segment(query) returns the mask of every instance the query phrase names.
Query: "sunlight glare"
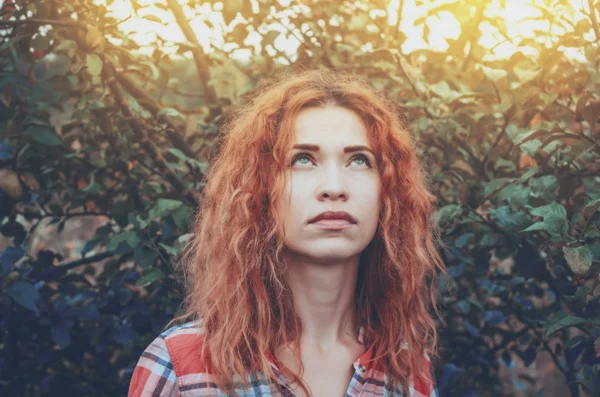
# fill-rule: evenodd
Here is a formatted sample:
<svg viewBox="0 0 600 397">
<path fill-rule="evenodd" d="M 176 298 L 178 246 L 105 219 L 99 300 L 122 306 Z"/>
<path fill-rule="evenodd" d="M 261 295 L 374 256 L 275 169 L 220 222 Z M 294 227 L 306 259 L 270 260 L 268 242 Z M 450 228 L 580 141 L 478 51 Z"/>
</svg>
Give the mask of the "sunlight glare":
<svg viewBox="0 0 600 397">
<path fill-rule="evenodd" d="M 488 23 L 482 23 L 479 28 L 481 34 L 478 42 L 482 47 L 491 50 L 485 55 L 484 60 L 508 58 L 518 49 L 527 55 L 536 56 L 534 47 L 519 47 L 520 41 L 526 38 L 537 38 L 537 31 L 547 31 L 550 25 L 548 20 L 533 20 L 542 14 L 532 4 L 543 5 L 544 0 L 505 0 L 506 8 L 501 8 L 499 0 L 488 0 L 487 15 L 499 15 L 501 23 L 505 25 L 507 38 L 503 36 L 497 28 Z M 117 20 L 129 19 L 120 25 L 120 30 L 131 37 L 142 46 L 141 52 L 151 53 L 159 37 L 169 42 L 186 42 L 185 38 L 171 12 L 152 6 L 159 0 L 138 0 L 142 7 L 135 16 L 129 0 L 115 0 L 108 8 Z M 431 15 L 424 20 L 429 29 L 429 37 L 423 38 L 423 25 L 415 26 L 415 21 L 427 15 L 427 5 L 416 5 L 415 0 L 404 0 L 400 28 L 407 38 L 402 47 L 403 52 L 409 53 L 418 49 L 428 49 L 438 51 L 444 51 L 448 49 L 447 39 L 457 39 L 461 32 L 460 23 L 450 11 L 442 11 L 435 15 Z M 225 29 L 231 30 L 239 22 L 244 22 L 239 14 L 230 27 L 226 27 L 221 14 L 222 3 L 218 2 L 211 7 L 209 3 L 202 4 L 201 9 L 191 10 L 185 0 L 179 0 L 205 53 L 211 53 L 216 48 L 227 51 L 232 50 L 232 57 L 243 63 L 249 62 L 252 57 L 251 51 L 247 49 L 238 49 L 235 43 L 224 43 L 223 36 Z M 282 55 L 293 61 L 296 57 L 296 51 L 300 41 L 279 24 L 272 24 L 257 32 L 250 29 L 244 44 L 254 47 L 255 54 L 259 52 L 261 43 L 261 35 L 270 30 L 277 30 L 283 33 L 274 42 L 275 49 L 269 46 L 265 49 L 272 56 Z M 292 27 L 287 18 L 297 12 L 308 12 L 309 8 L 299 3 L 290 8 L 291 0 L 279 0 L 282 4 L 286 3 L 289 7 L 280 13 L 282 23 L 300 36 L 300 30 Z M 586 17 L 583 12 L 587 6 L 583 0 L 568 0 L 572 7 L 568 12 L 569 19 L 574 23 Z M 388 22 L 391 26 L 395 26 L 398 13 L 399 0 L 390 0 L 387 10 Z M 577 57 L 581 50 L 573 48 L 564 48 L 568 56 Z M 564 33 L 564 26 L 553 25 L 551 33 L 560 34 Z M 162 19 L 164 25 L 144 18 L 148 14 Z M 177 46 L 163 48 L 166 53 L 175 53 Z M 471 10 L 472 15 L 462 17 L 466 19 L 474 17 L 474 6 Z M 209 22 L 214 27 L 209 27 L 205 20 Z"/>
</svg>

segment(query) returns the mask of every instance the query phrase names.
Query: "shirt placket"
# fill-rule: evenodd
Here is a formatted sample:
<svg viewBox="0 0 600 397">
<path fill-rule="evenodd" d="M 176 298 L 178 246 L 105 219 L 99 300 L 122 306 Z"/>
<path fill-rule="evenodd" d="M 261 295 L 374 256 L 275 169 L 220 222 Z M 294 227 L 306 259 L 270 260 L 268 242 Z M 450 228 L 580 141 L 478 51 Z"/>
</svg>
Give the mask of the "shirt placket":
<svg viewBox="0 0 600 397">
<path fill-rule="evenodd" d="M 291 390 L 287 381 L 277 366 L 273 361 L 274 360 L 270 360 L 270 364 L 275 374 L 278 378 L 278 379 L 282 381 L 282 390 L 281 395 L 284 397 L 296 397 L 295 393 Z"/>
<path fill-rule="evenodd" d="M 356 397 L 360 396 L 367 378 L 367 373 L 368 369 L 366 365 L 363 361 L 365 359 L 365 353 L 358 358 L 353 362 L 354 373 L 346 392 L 345 397 Z M 282 397 L 296 397 L 295 393 L 291 390 L 287 381 L 271 357 L 270 363 L 276 375 L 283 383 Z M 365 330 L 363 326 L 360 326 L 358 340 L 364 347 L 365 337 Z"/>
<path fill-rule="evenodd" d="M 346 392 L 345 397 L 355 397 L 360 396 L 367 378 L 367 368 L 365 364 L 361 362 L 362 356 L 354 362 L 353 365 L 355 371 Z"/>
</svg>

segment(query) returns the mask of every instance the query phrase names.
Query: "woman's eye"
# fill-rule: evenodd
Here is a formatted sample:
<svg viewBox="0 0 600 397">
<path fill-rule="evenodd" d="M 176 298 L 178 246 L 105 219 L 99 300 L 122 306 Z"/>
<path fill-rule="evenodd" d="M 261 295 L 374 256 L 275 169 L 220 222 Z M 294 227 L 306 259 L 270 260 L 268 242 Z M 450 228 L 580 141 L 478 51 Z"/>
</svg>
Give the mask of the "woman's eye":
<svg viewBox="0 0 600 397">
<path fill-rule="evenodd" d="M 304 159 L 309 160 L 309 164 L 312 157 L 309 155 L 305 153 L 300 153 L 295 156 L 292 161 L 292 165 L 294 165 L 298 159 Z M 304 164 L 308 164 L 308 163 L 304 163 Z"/>
<path fill-rule="evenodd" d="M 312 156 L 307 153 L 300 153 L 293 157 L 292 164 L 293 165 L 299 160 L 304 159 L 309 161 L 304 163 L 304 164 L 308 164 L 312 161 Z M 372 167 L 371 163 L 369 159 L 366 155 L 362 154 L 358 154 L 352 157 L 353 162 L 354 161 L 358 159 L 364 161 L 364 164 L 368 166 L 368 167 Z"/>
<path fill-rule="evenodd" d="M 362 154 L 359 154 L 355 156 L 354 155 L 353 159 L 360 159 L 364 161 L 367 166 L 371 167 L 371 164 L 367 156 Z"/>
</svg>

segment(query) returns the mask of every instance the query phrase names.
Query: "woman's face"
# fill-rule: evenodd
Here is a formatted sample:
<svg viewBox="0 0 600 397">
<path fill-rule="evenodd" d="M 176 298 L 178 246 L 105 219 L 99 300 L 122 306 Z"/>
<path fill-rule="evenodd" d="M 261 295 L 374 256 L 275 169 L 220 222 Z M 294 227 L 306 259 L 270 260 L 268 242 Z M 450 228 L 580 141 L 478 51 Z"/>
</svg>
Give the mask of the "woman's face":
<svg viewBox="0 0 600 397">
<path fill-rule="evenodd" d="M 375 157 L 368 142 L 366 127 L 357 114 L 345 108 L 330 106 L 325 108 L 308 108 L 301 111 L 294 122 L 295 134 L 293 148 L 285 155 L 288 177 L 283 199 L 279 204 L 277 210 L 285 230 L 284 244 L 293 254 L 308 257 L 311 261 L 325 265 L 360 254 L 367 246 L 376 232 L 381 204 L 381 185 Z M 345 211 L 354 219 L 349 222 L 337 220 L 333 221 L 311 222 L 313 218 L 325 211 Z"/>
</svg>

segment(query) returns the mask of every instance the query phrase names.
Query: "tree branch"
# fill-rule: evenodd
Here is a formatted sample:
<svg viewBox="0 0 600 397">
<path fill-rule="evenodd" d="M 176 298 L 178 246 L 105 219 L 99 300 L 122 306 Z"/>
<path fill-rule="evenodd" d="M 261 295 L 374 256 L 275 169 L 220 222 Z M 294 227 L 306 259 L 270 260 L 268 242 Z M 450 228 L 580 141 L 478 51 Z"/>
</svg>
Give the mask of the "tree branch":
<svg viewBox="0 0 600 397">
<path fill-rule="evenodd" d="M 218 100 L 216 92 L 213 86 L 209 86 L 208 84 L 211 79 L 210 72 L 208 68 L 209 61 L 207 56 L 205 55 L 189 22 L 185 15 L 181 6 L 177 0 L 166 0 L 167 4 L 173 13 L 178 24 L 187 40 L 195 46 L 191 50 L 196 67 L 197 73 L 203 87 L 207 102 L 216 104 Z"/>
<path fill-rule="evenodd" d="M 197 202 L 195 197 L 185 184 L 169 167 L 162 155 L 150 140 L 146 130 L 134 115 L 128 105 L 123 95 L 121 88 L 116 79 L 116 72 L 114 66 L 111 62 L 105 61 L 102 71 L 103 77 L 114 96 L 117 104 L 128 123 L 134 134 L 138 139 L 142 148 L 148 153 L 160 170 L 162 174 L 180 193 L 191 204 L 195 206 Z"/>
<path fill-rule="evenodd" d="M 589 16 L 592 22 L 592 25 L 595 33 L 596 39 L 596 41 L 600 40 L 600 29 L 598 23 L 597 16 L 596 18 L 596 13 L 593 2 L 592 0 L 588 0 L 588 5 L 590 9 L 590 12 Z"/>
<path fill-rule="evenodd" d="M 117 73 L 115 70 L 115 76 L 117 80 L 126 91 L 139 101 L 141 106 L 145 108 L 156 117 L 161 109 L 160 104 L 151 96 L 145 91 L 136 86 L 136 84 L 127 76 L 123 73 Z M 183 152 L 187 156 L 191 158 L 195 157 L 193 152 L 190 147 L 180 133 L 178 133 L 178 128 L 169 120 L 166 117 L 162 116 L 158 119 L 168 125 L 167 134 L 174 147 Z"/>
<path fill-rule="evenodd" d="M 26 218 L 36 219 L 51 218 L 70 218 L 84 216 L 102 216 L 110 218 L 113 217 L 109 213 L 101 212 L 82 212 L 68 213 L 64 213 L 52 214 L 54 213 L 46 214 L 40 214 L 36 212 L 30 211 L 15 211 L 15 213 L 23 216 Z"/>
<path fill-rule="evenodd" d="M 397 41 L 398 40 L 400 35 L 400 25 L 402 16 L 402 12 L 404 7 L 404 0 L 400 0 L 398 8 L 396 26 L 395 25 L 394 36 Z"/>
<path fill-rule="evenodd" d="M 64 273 L 69 270 L 80 266 L 97 262 L 111 257 L 115 255 L 115 253 L 108 251 L 110 252 L 104 252 L 88 257 L 76 260 L 65 264 L 59 265 L 54 268 L 59 269 Z"/>
<path fill-rule="evenodd" d="M 475 29 L 475 35 L 483 19 L 486 6 L 486 3 L 483 1 L 479 1 L 477 5 L 477 9 L 475 19 L 476 17 L 474 29 Z M 470 46 L 469 47 L 469 51 L 463 62 L 462 67 L 462 71 L 465 72 L 468 65 L 471 60 L 473 52 L 473 46 L 477 44 L 477 36 L 475 40 L 469 39 Z"/>
<path fill-rule="evenodd" d="M 0 20 L 0 26 L 14 26 L 32 24 L 45 25 L 50 24 L 48 25 L 67 27 L 73 27 L 85 29 L 87 25 L 81 22 L 73 20 L 72 21 L 49 19 L 45 19 L 31 18 L 31 19 L 8 21 Z"/>
</svg>

